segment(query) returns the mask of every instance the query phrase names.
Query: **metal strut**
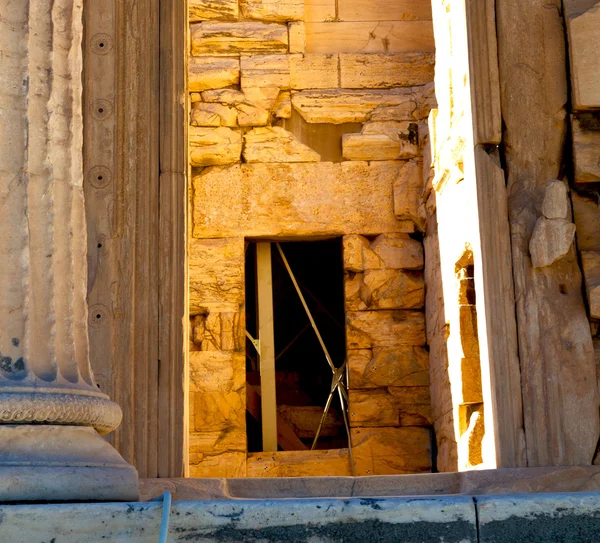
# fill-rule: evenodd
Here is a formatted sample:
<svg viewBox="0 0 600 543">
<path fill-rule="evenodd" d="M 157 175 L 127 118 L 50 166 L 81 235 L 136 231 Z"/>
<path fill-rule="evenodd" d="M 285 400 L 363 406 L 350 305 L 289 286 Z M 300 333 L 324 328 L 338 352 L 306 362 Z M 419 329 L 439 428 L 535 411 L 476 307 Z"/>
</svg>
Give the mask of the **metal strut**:
<svg viewBox="0 0 600 543">
<path fill-rule="evenodd" d="M 281 247 L 278 241 L 276 243 L 277 248 L 307 315 L 321 346 L 328 364 L 333 374 L 331 387 L 323 415 L 316 433 L 311 449 L 314 450 L 323 425 L 332 402 L 333 396 L 337 390 L 339 397 L 345 426 L 348 438 L 348 446 L 352 475 L 356 476 L 351 440 L 351 434 L 348 419 L 346 403 L 348 400 L 347 392 L 343 383 L 343 379 L 346 369 L 346 362 L 344 362 L 340 368 L 336 368 L 330 356 L 326 346 L 316 324 L 293 272 Z"/>
</svg>

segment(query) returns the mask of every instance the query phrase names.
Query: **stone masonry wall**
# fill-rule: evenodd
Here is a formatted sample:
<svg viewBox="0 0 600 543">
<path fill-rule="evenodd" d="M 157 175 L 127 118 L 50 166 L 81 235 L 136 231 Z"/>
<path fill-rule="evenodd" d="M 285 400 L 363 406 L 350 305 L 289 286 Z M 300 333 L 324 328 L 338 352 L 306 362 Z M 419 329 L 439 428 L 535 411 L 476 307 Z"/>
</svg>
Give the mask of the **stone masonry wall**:
<svg viewBox="0 0 600 543">
<path fill-rule="evenodd" d="M 237 477 L 275 474 L 349 475 L 346 450 L 328 464 L 322 451 L 315 451 L 316 467 L 307 468 L 309 455 L 282 452 L 265 455 L 247 455 L 245 420 L 245 378 L 244 267 L 245 239 L 311 239 L 343 236 L 349 377 L 350 416 L 356 475 L 426 472 L 431 470 L 431 409 L 424 312 L 423 246 L 420 240 L 425 226 L 425 211 L 419 197 L 422 183 L 422 151 L 429 111 L 434 104 L 433 82 L 434 62 L 430 3 L 417 0 L 305 0 L 190 0 L 191 55 L 189 64 L 190 118 L 190 159 L 192 168 L 190 248 L 190 475 Z"/>
</svg>

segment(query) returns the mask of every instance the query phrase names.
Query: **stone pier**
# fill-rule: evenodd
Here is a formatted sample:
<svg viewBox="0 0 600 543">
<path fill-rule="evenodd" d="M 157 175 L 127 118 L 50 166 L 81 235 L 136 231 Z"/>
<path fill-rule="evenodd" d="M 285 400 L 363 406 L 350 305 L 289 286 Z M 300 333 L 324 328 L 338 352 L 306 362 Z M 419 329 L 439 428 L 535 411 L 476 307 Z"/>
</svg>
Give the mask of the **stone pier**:
<svg viewBox="0 0 600 543">
<path fill-rule="evenodd" d="M 83 127 L 82 104 L 82 0 L 34 0 L 22 1 L 0 0 L 0 241 L 0 501 L 137 500 L 137 474 L 100 435 L 119 427 L 122 410 L 97 388 L 89 361 L 88 337 L 86 240 L 82 156 Z"/>
</svg>

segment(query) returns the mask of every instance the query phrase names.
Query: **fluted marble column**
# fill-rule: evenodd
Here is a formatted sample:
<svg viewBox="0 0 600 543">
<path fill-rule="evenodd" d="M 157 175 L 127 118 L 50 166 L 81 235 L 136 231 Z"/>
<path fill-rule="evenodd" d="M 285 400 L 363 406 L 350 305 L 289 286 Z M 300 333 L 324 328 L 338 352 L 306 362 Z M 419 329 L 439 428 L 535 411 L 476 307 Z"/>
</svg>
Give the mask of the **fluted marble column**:
<svg viewBox="0 0 600 543">
<path fill-rule="evenodd" d="M 137 474 L 97 433 L 107 433 L 117 428 L 122 417 L 120 407 L 97 389 L 89 362 L 88 341 L 86 231 L 83 189 L 82 148 L 83 129 L 82 108 L 82 0 L 0 0 L 0 500 L 137 499 Z"/>
</svg>

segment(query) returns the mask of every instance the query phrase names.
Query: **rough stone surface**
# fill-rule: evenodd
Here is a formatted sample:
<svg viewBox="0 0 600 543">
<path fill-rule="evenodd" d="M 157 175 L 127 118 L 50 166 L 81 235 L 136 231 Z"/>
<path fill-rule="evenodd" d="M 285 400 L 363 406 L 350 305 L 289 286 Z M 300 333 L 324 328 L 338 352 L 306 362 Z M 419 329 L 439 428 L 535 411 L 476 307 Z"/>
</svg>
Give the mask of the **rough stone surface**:
<svg viewBox="0 0 600 543">
<path fill-rule="evenodd" d="M 272 55 L 255 55 L 243 58 L 240 63 L 241 69 L 241 89 L 246 92 L 250 89 L 263 89 L 271 87 L 275 87 L 279 89 L 290 89 L 290 55 Z"/>
<path fill-rule="evenodd" d="M 537 222 L 531 237 L 529 247 L 531 255 L 532 264 L 534 268 L 549 266 L 557 260 L 566 256 L 569 252 L 573 243 L 576 229 L 575 225 L 566 219 L 547 219 L 541 216 Z"/>
<path fill-rule="evenodd" d="M 191 126 L 206 127 L 217 127 L 221 126 L 230 127 L 237 127 L 237 122 L 238 112 L 236 108 L 222 104 L 216 103 L 194 102 L 191 107 L 190 120 Z"/>
<path fill-rule="evenodd" d="M 407 387 L 420 387 L 429 386 L 428 353 L 424 347 L 398 346 L 391 348 L 378 348 L 349 351 L 347 360 L 349 373 L 349 380 L 348 384 L 350 389 L 368 389 L 388 386 Z"/>
<path fill-rule="evenodd" d="M 276 22 L 299 21 L 303 20 L 304 16 L 304 0 L 240 0 L 240 6 L 243 16 L 249 19 L 253 19 Z"/>
<path fill-rule="evenodd" d="M 582 251 L 581 254 L 583 272 L 586 288 L 589 312 L 591 317 L 596 319 L 600 319 L 600 252 L 596 251 Z"/>
<path fill-rule="evenodd" d="M 379 269 L 381 270 L 369 270 L 359 273 L 351 272 L 347 273 L 344 281 L 346 308 L 351 311 L 358 311 L 384 309 L 420 309 L 424 307 L 425 289 L 422 273 L 398 270 Z"/>
<path fill-rule="evenodd" d="M 435 55 L 431 53 L 419 53 L 385 54 L 340 54 L 340 79 L 342 88 L 351 89 L 370 89 L 417 86 L 427 84 L 433 80 Z"/>
<path fill-rule="evenodd" d="M 242 153 L 242 138 L 241 133 L 225 127 L 215 128 L 198 128 L 192 127 L 189 131 L 190 157 L 192 166 L 197 167 L 235 163 L 239 161 Z"/>
<path fill-rule="evenodd" d="M 292 22 L 288 24 L 289 42 L 289 52 L 292 54 L 306 54 L 306 28 L 304 22 Z"/>
<path fill-rule="evenodd" d="M 548 219 L 567 219 L 569 211 L 568 194 L 568 190 L 567 186 L 564 182 L 557 180 L 552 180 L 547 185 L 542 208 L 543 215 Z"/>
<path fill-rule="evenodd" d="M 218 89 L 239 84 L 240 80 L 240 63 L 238 59 L 213 57 L 190 57 L 188 65 L 188 87 L 190 91 L 195 91 L 199 92 L 210 89 Z"/>
<path fill-rule="evenodd" d="M 433 423 L 429 387 L 392 387 L 367 390 L 349 390 L 349 415 L 351 427 L 430 427 Z"/>
<path fill-rule="evenodd" d="M 411 220 L 418 226 L 420 230 L 424 230 L 425 226 L 425 210 L 421 198 L 423 169 L 421 164 L 415 161 L 410 161 L 405 164 L 399 174 L 394 184 L 394 213 L 399 220 Z"/>
<path fill-rule="evenodd" d="M 355 272 L 361 272 L 366 270 L 383 269 L 394 269 L 419 270 L 423 268 L 424 260 L 423 245 L 418 241 L 411 238 L 405 234 L 383 234 L 371 241 L 364 236 L 352 235 L 344 237 L 343 242 L 344 270 Z"/>
<path fill-rule="evenodd" d="M 388 310 L 370 311 L 347 312 L 346 316 L 347 324 L 347 350 L 366 349 L 375 347 L 398 346 L 405 345 L 420 346 L 425 345 L 424 313 L 414 311 Z"/>
<path fill-rule="evenodd" d="M 291 87 L 296 90 L 307 89 L 333 89 L 339 87 L 338 73 L 339 55 L 332 54 L 330 55 L 309 54 L 307 55 L 290 55 L 291 82 Z"/>
<path fill-rule="evenodd" d="M 288 48 L 288 35 L 287 26 L 283 25 L 254 22 L 233 23 L 223 22 L 204 22 L 191 25 L 192 56 L 205 55 L 233 55 L 243 53 L 265 53 L 269 54 L 278 53 L 286 53 Z"/>
<path fill-rule="evenodd" d="M 367 161 L 376 160 L 397 160 L 413 158 L 418 154 L 418 147 L 414 144 L 406 140 L 391 137 L 386 134 L 345 134 L 342 139 L 343 157 L 349 160 Z"/>
<path fill-rule="evenodd" d="M 189 0 L 189 18 L 190 22 L 197 22 L 207 20 L 232 20 L 237 19 L 239 15 L 238 0 Z"/>
<path fill-rule="evenodd" d="M 396 220 L 392 207 L 392 185 L 401 165 L 395 162 L 381 162 L 370 164 L 359 162 L 348 163 L 280 164 L 253 164 L 235 165 L 225 168 L 209 168 L 193 178 L 194 190 L 193 235 L 199 238 L 293 235 L 298 236 L 326 234 L 342 235 L 359 232 L 369 235 L 392 231 L 412 231 L 411 227 Z M 221 205 L 226 200 L 229 206 Z"/>
<path fill-rule="evenodd" d="M 274 163 L 297 162 L 318 162 L 320 158 L 319 154 L 297 140 L 293 134 L 280 127 L 267 127 L 263 128 L 256 128 L 244 134 L 244 146 L 243 157 L 247 163 Z"/>
</svg>

